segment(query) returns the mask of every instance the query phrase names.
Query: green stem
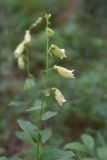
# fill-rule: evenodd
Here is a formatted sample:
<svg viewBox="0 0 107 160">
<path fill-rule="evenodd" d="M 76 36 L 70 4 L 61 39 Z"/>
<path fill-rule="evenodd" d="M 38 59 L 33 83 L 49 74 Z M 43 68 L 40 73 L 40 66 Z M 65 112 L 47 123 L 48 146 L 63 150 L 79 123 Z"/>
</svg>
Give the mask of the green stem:
<svg viewBox="0 0 107 160">
<path fill-rule="evenodd" d="M 42 118 L 44 106 L 45 94 L 43 92 L 42 104 L 40 112 L 40 129 L 42 129 Z"/>
<path fill-rule="evenodd" d="M 46 34 L 46 89 L 47 87 L 48 81 L 48 77 L 49 63 L 49 58 L 48 54 L 49 50 L 49 39 L 47 31 Z M 48 17 L 46 17 L 46 26 L 48 29 Z"/>
<path fill-rule="evenodd" d="M 39 148 L 40 144 L 38 140 L 37 147 L 37 152 L 36 150 L 37 154 L 37 160 L 39 160 Z M 39 133 L 38 136 L 39 138 Z"/>
<path fill-rule="evenodd" d="M 48 78 L 49 64 L 49 59 L 48 55 L 49 47 L 49 39 L 47 31 L 46 34 L 47 32 L 46 37 L 46 80 L 44 88 L 44 92 L 46 90 L 48 83 Z M 40 129 L 42 129 L 43 123 L 42 125 L 42 120 L 44 105 L 45 95 L 43 91 L 42 105 L 41 103 L 40 117 L 39 121 L 40 123 Z M 38 139 L 37 147 L 37 160 L 39 160 L 39 156 L 40 146 L 40 142 Z M 48 17 L 46 17 L 46 26 L 48 29 Z M 38 138 L 39 138 L 39 132 L 38 134 Z"/>
<path fill-rule="evenodd" d="M 43 110 L 45 97 L 45 94 L 43 92 L 42 104 L 41 104 L 40 117 L 39 122 L 40 120 L 40 129 L 42 129 L 42 120 Z M 39 153 L 40 143 L 39 138 L 39 134 L 38 132 L 38 137 L 37 150 L 37 160 L 39 160 Z"/>
</svg>

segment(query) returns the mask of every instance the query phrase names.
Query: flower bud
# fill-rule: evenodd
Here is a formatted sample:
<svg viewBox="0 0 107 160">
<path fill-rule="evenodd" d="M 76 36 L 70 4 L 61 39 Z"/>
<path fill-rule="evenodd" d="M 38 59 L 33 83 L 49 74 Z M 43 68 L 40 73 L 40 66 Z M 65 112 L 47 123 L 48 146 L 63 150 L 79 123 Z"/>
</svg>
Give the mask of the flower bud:
<svg viewBox="0 0 107 160">
<path fill-rule="evenodd" d="M 46 27 L 46 31 L 49 37 L 52 37 L 53 36 L 55 32 L 50 28 L 48 27 L 47 29 Z"/>
<path fill-rule="evenodd" d="M 38 17 L 38 18 L 32 25 L 32 27 L 35 27 L 42 22 L 43 18 L 42 17 Z"/>
<path fill-rule="evenodd" d="M 51 14 L 45 14 L 45 18 L 49 20 L 51 18 Z"/>
<path fill-rule="evenodd" d="M 24 39 L 27 44 L 29 44 L 31 42 L 31 38 L 30 31 L 28 29 L 25 34 L 25 35 Z"/>
<path fill-rule="evenodd" d="M 24 69 L 25 67 L 25 65 L 24 60 L 22 56 L 21 56 L 19 57 L 18 58 L 18 65 L 20 69 Z"/>
<path fill-rule="evenodd" d="M 61 49 L 54 45 L 51 45 L 50 49 L 53 55 L 55 55 L 55 56 L 60 58 L 61 59 L 66 58 L 67 57 L 65 53 L 65 49 Z"/>
<path fill-rule="evenodd" d="M 51 14 L 46 15 L 49 17 L 47 18 L 51 18 Z"/>
<path fill-rule="evenodd" d="M 59 105 L 62 106 L 63 103 L 67 101 L 66 100 L 59 89 L 55 88 L 52 88 L 53 92 L 54 90 L 55 98 L 56 100 Z"/>
<path fill-rule="evenodd" d="M 54 66 L 53 68 L 56 70 L 57 70 L 57 71 L 62 77 L 67 78 L 75 78 L 73 72 L 75 70 L 69 70 L 59 66 L 55 65 Z"/>
<path fill-rule="evenodd" d="M 22 41 L 17 47 L 15 51 L 14 50 L 14 54 L 15 58 L 18 58 L 23 52 L 25 48 L 25 41 Z"/>
</svg>

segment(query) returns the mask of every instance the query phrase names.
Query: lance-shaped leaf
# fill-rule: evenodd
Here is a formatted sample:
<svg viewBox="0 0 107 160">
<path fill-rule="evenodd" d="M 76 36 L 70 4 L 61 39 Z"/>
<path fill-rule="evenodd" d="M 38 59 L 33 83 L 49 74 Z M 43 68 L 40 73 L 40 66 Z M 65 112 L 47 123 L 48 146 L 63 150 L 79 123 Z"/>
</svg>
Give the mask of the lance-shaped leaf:
<svg viewBox="0 0 107 160">
<path fill-rule="evenodd" d="M 67 151 L 55 148 L 53 149 L 46 149 L 48 150 L 44 151 L 44 154 L 43 152 L 40 158 L 44 160 L 47 160 L 49 158 L 50 159 L 54 159 L 52 158 L 57 159 L 70 158 L 75 156 L 75 154 L 71 151 Z"/>
<path fill-rule="evenodd" d="M 90 135 L 86 134 L 82 134 L 81 138 L 83 143 L 84 143 L 84 144 L 89 150 L 93 150 L 95 148 L 95 144 L 94 140 Z"/>
<path fill-rule="evenodd" d="M 73 143 L 69 143 L 64 146 L 64 149 L 68 149 L 81 152 L 85 152 L 86 153 L 87 152 L 86 147 L 82 144 L 78 142 L 71 142 Z"/>
<path fill-rule="evenodd" d="M 48 111 L 44 113 L 42 117 L 42 121 L 43 119 L 44 121 L 53 117 L 56 116 L 57 112 Z"/>
<path fill-rule="evenodd" d="M 39 131 L 37 127 L 31 123 L 32 122 L 22 120 L 18 120 L 18 123 L 20 127 L 21 127 L 24 132 L 30 136 L 31 136 L 32 139 L 35 143 L 37 141 L 38 137 L 38 135 Z"/>
<path fill-rule="evenodd" d="M 50 138 L 52 134 L 52 132 L 50 128 L 47 128 L 41 131 L 41 138 L 43 143 L 46 143 Z"/>
</svg>

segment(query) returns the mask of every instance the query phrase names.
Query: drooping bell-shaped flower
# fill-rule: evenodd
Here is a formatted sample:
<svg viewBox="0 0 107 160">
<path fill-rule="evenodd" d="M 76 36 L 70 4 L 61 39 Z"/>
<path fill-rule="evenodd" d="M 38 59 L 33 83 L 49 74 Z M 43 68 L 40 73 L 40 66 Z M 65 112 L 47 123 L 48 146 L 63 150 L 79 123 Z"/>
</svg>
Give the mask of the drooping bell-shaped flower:
<svg viewBox="0 0 107 160">
<path fill-rule="evenodd" d="M 62 106 L 63 103 L 67 101 L 66 100 L 60 90 L 56 88 L 52 88 L 53 92 L 54 90 L 55 98 L 56 100 L 59 105 Z"/>
<path fill-rule="evenodd" d="M 52 37 L 53 36 L 55 32 L 50 28 L 48 27 L 47 29 L 46 27 L 46 31 L 49 37 Z"/>
<path fill-rule="evenodd" d="M 17 47 L 14 52 L 15 59 L 16 58 L 17 58 L 24 52 L 25 46 L 25 41 L 22 41 Z"/>
<path fill-rule="evenodd" d="M 75 70 L 69 70 L 65 68 L 60 66 L 54 65 L 53 69 L 54 67 L 55 71 L 56 69 L 57 71 L 62 77 L 67 78 L 75 78 L 73 72 Z"/>
<path fill-rule="evenodd" d="M 56 57 L 60 57 L 58 58 L 62 59 L 67 57 L 65 53 L 65 49 L 61 49 L 55 45 L 51 45 L 50 50 L 54 56 L 55 55 Z"/>
<path fill-rule="evenodd" d="M 29 30 L 27 30 L 24 37 L 25 43 L 29 44 L 31 41 L 31 35 Z"/>
<path fill-rule="evenodd" d="M 24 69 L 25 68 L 25 64 L 24 60 L 22 56 L 21 56 L 19 57 L 18 58 L 18 65 L 20 69 Z"/>
</svg>

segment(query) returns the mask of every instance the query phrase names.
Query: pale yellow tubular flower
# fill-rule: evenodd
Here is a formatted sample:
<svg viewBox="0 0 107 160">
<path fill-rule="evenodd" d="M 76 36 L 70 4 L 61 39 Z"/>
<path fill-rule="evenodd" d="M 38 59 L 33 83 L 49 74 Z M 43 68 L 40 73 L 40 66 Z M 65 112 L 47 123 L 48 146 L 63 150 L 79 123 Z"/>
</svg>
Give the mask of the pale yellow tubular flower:
<svg viewBox="0 0 107 160">
<path fill-rule="evenodd" d="M 24 52 L 25 46 L 25 41 L 22 41 L 17 47 L 14 52 L 15 59 L 16 58 L 17 58 Z"/>
<path fill-rule="evenodd" d="M 55 88 L 52 88 L 53 92 L 54 90 L 55 98 L 56 100 L 59 105 L 62 106 L 63 103 L 67 101 L 66 100 L 59 89 Z"/>
<path fill-rule="evenodd" d="M 46 27 L 46 31 L 49 37 L 52 37 L 53 36 L 55 32 L 50 28 L 48 27 L 47 29 Z"/>
<path fill-rule="evenodd" d="M 21 56 L 19 57 L 18 58 L 18 65 L 20 69 L 24 69 L 25 67 L 25 65 L 24 60 L 22 56 Z"/>
<path fill-rule="evenodd" d="M 50 49 L 53 55 L 56 55 L 54 56 L 61 58 L 59 59 L 67 58 L 66 54 L 65 53 L 65 49 L 61 49 L 55 45 L 51 45 Z"/>
<path fill-rule="evenodd" d="M 27 30 L 24 37 L 25 43 L 28 43 L 28 45 L 31 41 L 31 35 L 29 30 Z"/>
<path fill-rule="evenodd" d="M 69 70 L 65 68 L 60 66 L 54 65 L 53 69 L 54 67 L 55 71 L 56 69 L 57 71 L 62 77 L 67 78 L 75 78 L 73 72 L 75 70 Z"/>
</svg>

